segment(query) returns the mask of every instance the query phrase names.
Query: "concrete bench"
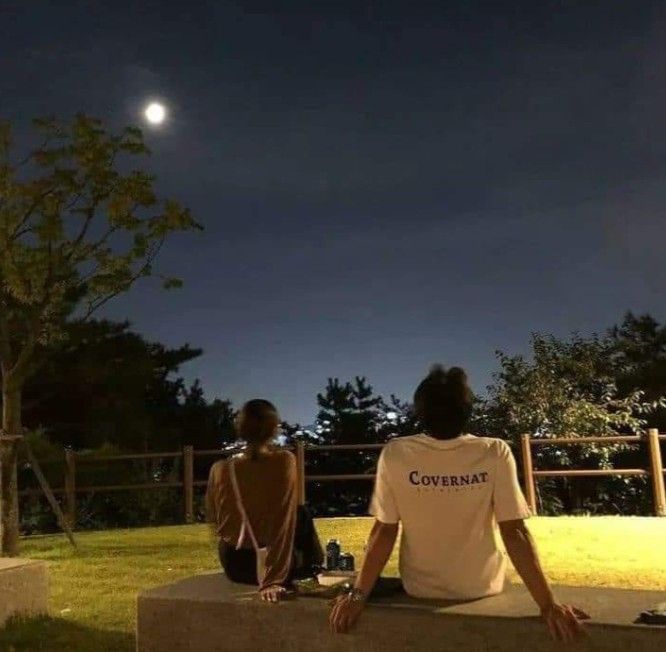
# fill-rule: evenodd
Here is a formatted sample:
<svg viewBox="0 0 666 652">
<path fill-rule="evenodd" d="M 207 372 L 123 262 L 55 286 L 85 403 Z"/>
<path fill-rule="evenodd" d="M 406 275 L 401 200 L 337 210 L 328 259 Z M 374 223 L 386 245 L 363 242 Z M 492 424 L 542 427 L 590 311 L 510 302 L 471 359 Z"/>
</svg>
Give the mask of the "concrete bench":
<svg viewBox="0 0 666 652">
<path fill-rule="evenodd" d="M 219 573 L 211 573 L 143 592 L 138 598 L 137 651 L 144 652 L 290 651 L 323 651 L 384 652 L 397 651 L 516 652 L 524 649 L 561 652 L 562 646 L 551 641 L 531 599 L 522 586 L 509 586 L 502 595 L 466 603 L 423 602 L 404 597 L 377 602 L 366 609 L 356 630 L 349 635 L 334 635 L 328 632 L 327 620 L 329 608 L 326 600 L 312 597 L 302 597 L 275 605 L 267 605 L 258 600 L 255 591 L 230 583 Z M 568 649 L 634 652 L 664 652 L 666 648 L 666 628 L 632 624 L 640 612 L 665 599 L 666 593 L 585 588 L 557 587 L 557 595 L 588 610 L 594 618 L 587 626 L 589 637 Z"/>
<path fill-rule="evenodd" d="M 35 616 L 47 613 L 48 587 L 47 568 L 45 563 L 41 561 L 13 558 L 0 558 L 0 628 L 11 616 Z"/>
</svg>

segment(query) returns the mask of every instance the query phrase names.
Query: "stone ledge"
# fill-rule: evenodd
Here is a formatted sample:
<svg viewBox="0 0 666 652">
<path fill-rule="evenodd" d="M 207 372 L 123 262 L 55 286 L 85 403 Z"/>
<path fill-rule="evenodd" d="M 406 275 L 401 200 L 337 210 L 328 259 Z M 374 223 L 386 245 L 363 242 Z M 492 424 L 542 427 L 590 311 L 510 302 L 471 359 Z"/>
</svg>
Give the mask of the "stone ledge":
<svg viewBox="0 0 666 652">
<path fill-rule="evenodd" d="M 327 627 L 328 605 L 325 600 L 310 597 L 287 601 L 276 605 L 267 605 L 256 599 L 256 591 L 228 582 L 220 572 L 191 578 L 141 593 L 138 598 L 137 652 L 210 652 L 244 650 L 354 652 L 427 651 L 516 652 L 529 646 L 530 650 L 549 652 L 563 649 L 551 640 L 525 587 L 509 585 L 506 592 L 498 596 L 465 603 L 418 601 L 406 597 L 381 601 L 368 607 L 355 632 L 342 636 L 330 634 Z M 586 626 L 589 636 L 568 649 L 649 652 L 666 649 L 666 628 L 632 624 L 640 612 L 665 599 L 665 593 L 567 587 L 556 587 L 560 600 L 574 603 L 589 611 L 594 618 Z"/>
<path fill-rule="evenodd" d="M 47 613 L 48 591 L 48 580 L 46 563 L 42 561 L 14 558 L 0 558 L 0 628 L 12 616 L 35 616 Z"/>
</svg>

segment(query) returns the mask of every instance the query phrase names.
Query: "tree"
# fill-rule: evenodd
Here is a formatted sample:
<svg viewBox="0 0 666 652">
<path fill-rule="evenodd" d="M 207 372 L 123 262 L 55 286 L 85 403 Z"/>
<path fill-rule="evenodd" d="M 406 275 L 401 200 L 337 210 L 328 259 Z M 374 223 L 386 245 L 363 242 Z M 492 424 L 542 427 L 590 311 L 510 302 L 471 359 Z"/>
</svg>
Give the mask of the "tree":
<svg viewBox="0 0 666 652">
<path fill-rule="evenodd" d="M 298 443 L 302 443 L 305 445 L 316 445 L 322 443 L 322 438 L 315 432 L 303 426 L 299 423 L 290 423 L 284 420 L 280 425 L 280 430 L 278 438 L 281 443 L 286 446 L 294 446 Z"/>
<path fill-rule="evenodd" d="M 379 436 L 382 441 L 387 441 L 396 437 L 409 436 L 421 432 L 414 410 L 413 404 L 399 399 L 396 395 L 392 394 L 388 403 L 382 400 L 381 411 L 381 419 L 378 430 Z"/>
<path fill-rule="evenodd" d="M 364 377 L 356 376 L 354 381 L 341 384 L 338 378 L 329 378 L 325 392 L 317 394 L 317 401 L 320 409 L 316 420 L 318 434 L 329 444 L 368 443 L 378 442 L 377 433 L 381 418 L 383 401 L 381 397 L 375 395 L 372 387 Z"/>
<path fill-rule="evenodd" d="M 516 442 L 521 433 L 530 433 L 535 436 L 548 437 L 567 435 L 611 435 L 619 432 L 638 433 L 646 426 L 645 414 L 658 406 L 643 401 L 642 390 L 634 390 L 623 397 L 619 395 L 608 339 L 596 337 L 584 338 L 575 334 L 568 340 L 560 340 L 551 335 L 534 334 L 531 341 L 532 359 L 528 360 L 522 355 L 509 356 L 501 352 L 497 354 L 501 369 L 495 376 L 495 383 L 490 389 L 490 404 L 486 406 L 504 421 L 501 431 L 506 433 Z"/>
<path fill-rule="evenodd" d="M 219 449 L 235 440 L 234 421 L 235 411 L 230 400 L 215 399 L 211 404 L 206 400 L 199 380 L 197 379 L 183 394 L 180 424 L 181 441 L 180 445 L 190 445 L 202 449 Z"/>
<path fill-rule="evenodd" d="M 551 335 L 534 334 L 531 341 L 532 354 L 530 360 L 521 355 L 497 354 L 501 368 L 495 377 L 487 398 L 480 406 L 477 420 L 483 424 L 483 431 L 496 436 L 503 435 L 516 445 L 521 434 L 528 433 L 536 437 L 551 438 L 561 436 L 600 436 L 618 434 L 639 434 L 646 429 L 648 415 L 666 403 L 662 396 L 646 400 L 643 390 L 635 388 L 621 395 L 617 386 L 617 363 L 613 357 L 613 344 L 608 337 L 593 336 L 588 338 L 575 335 L 566 340 L 558 339 Z M 589 444 L 555 449 L 540 445 L 536 459 L 549 467 L 574 468 L 583 464 L 588 468 L 613 468 L 614 459 L 628 448 L 624 445 Z M 585 478 L 556 481 L 563 504 L 571 510 L 581 509 L 583 504 L 602 483 L 592 484 Z"/>
<path fill-rule="evenodd" d="M 13 159 L 9 125 L 0 128 L 0 368 L 2 376 L 3 417 L 0 450 L 0 553 L 14 556 L 18 543 L 18 511 L 16 469 L 19 440 L 22 436 L 22 391 L 27 380 L 34 372 L 51 344 L 63 335 L 66 318 L 75 313 L 84 321 L 117 295 L 126 292 L 138 279 L 153 275 L 153 263 L 170 233 L 200 228 L 189 212 L 172 199 L 159 203 L 153 187 L 154 178 L 140 169 L 131 169 L 131 159 L 148 152 L 139 129 L 129 127 L 117 135 L 107 132 L 100 121 L 79 114 L 69 123 L 41 119 L 34 123 L 42 139 L 40 145 L 21 160 Z M 180 285 L 177 279 L 163 278 L 166 288 Z"/>
<path fill-rule="evenodd" d="M 378 443 L 381 439 L 380 429 L 384 421 L 383 413 L 384 405 L 383 399 L 375 394 L 373 388 L 364 377 L 356 376 L 352 382 L 341 383 L 338 378 L 329 378 L 324 392 L 317 395 L 319 410 L 316 421 L 315 433 L 320 439 L 321 444 L 362 444 Z M 364 512 L 371 485 L 368 481 L 360 480 L 342 483 L 311 484 L 309 491 L 310 497 L 318 504 L 323 513 L 334 514 Z M 321 452 L 308 456 L 308 467 L 316 474 L 364 474 L 373 472 L 378 453 L 366 450 L 354 450 L 346 452 Z"/>
<path fill-rule="evenodd" d="M 57 342 L 46 351 L 39 373 L 27 379 L 23 393 L 23 422 L 30 430 L 41 429 L 50 442 L 77 450 L 95 449 L 105 444 L 113 445 L 125 451 L 143 452 L 169 450 L 182 444 L 181 422 L 186 422 L 189 415 L 198 423 L 199 417 L 190 409 L 187 416 L 183 413 L 188 392 L 182 378 L 176 376 L 181 365 L 200 356 L 202 351 L 186 345 L 173 349 L 146 339 L 130 329 L 130 323 L 104 320 L 73 321 L 64 326 L 65 339 Z"/>
<path fill-rule="evenodd" d="M 658 321 L 649 315 L 634 316 L 630 311 L 625 317 L 622 323 L 611 328 L 608 333 L 611 356 L 616 369 L 617 384 L 620 395 L 626 395 L 638 389 L 643 391 L 647 400 L 655 401 L 666 394 L 666 325 L 660 325 Z M 666 409 L 660 407 L 650 417 L 650 425 L 666 431 Z"/>
</svg>

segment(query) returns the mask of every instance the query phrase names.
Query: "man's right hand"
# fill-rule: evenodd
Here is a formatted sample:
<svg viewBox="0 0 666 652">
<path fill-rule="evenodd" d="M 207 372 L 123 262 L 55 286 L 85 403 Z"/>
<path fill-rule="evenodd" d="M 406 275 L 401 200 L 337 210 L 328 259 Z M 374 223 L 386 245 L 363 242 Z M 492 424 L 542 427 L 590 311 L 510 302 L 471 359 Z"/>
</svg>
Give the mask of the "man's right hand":
<svg viewBox="0 0 666 652">
<path fill-rule="evenodd" d="M 541 610 L 541 614 L 545 621 L 551 635 L 553 639 L 568 643 L 584 633 L 582 621 L 591 618 L 588 614 L 575 606 L 556 603 L 552 603 L 547 607 Z"/>
</svg>

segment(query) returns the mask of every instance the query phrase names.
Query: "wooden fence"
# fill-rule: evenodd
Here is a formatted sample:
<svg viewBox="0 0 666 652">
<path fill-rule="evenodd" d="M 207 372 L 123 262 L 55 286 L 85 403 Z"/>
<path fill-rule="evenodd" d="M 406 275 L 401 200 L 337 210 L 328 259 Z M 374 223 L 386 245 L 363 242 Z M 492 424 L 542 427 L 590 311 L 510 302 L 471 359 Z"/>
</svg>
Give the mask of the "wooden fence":
<svg viewBox="0 0 666 652">
<path fill-rule="evenodd" d="M 666 440 L 666 435 L 660 435 L 657 429 L 650 429 L 645 436 L 576 437 L 558 438 L 532 438 L 529 434 L 522 435 L 522 460 L 526 499 L 533 513 L 537 515 L 536 480 L 549 477 L 585 477 L 618 476 L 651 477 L 654 511 L 654 516 L 666 516 L 666 495 L 663 464 L 659 440 Z M 649 461 L 649 468 L 615 469 L 535 470 L 533 465 L 532 446 L 557 445 L 579 445 L 596 443 L 608 444 L 613 443 L 620 444 L 647 445 Z"/>
<path fill-rule="evenodd" d="M 522 435 L 522 459 L 525 494 L 533 513 L 537 514 L 536 480 L 543 477 L 649 476 L 652 480 L 655 516 L 666 516 L 666 495 L 664 483 L 664 472 L 659 440 L 666 440 L 666 435 L 660 435 L 656 429 L 651 429 L 645 436 L 577 437 L 545 439 Z M 63 487 L 52 489 L 55 494 L 64 495 L 64 510 L 69 526 L 74 527 L 76 520 L 76 495 L 81 493 L 182 488 L 184 519 L 187 524 L 195 521 L 194 506 L 195 487 L 205 486 L 208 480 L 196 480 L 194 474 L 194 461 L 196 457 L 222 457 L 226 454 L 221 450 L 194 450 L 192 446 L 185 446 L 182 451 L 116 455 L 95 457 L 78 454 L 69 450 L 65 452 Z M 649 469 L 535 470 L 533 466 L 532 447 L 546 445 L 578 445 L 592 443 L 647 444 L 649 459 Z M 77 465 L 114 461 L 126 461 L 181 458 L 182 466 L 181 481 L 158 481 L 139 484 L 81 486 L 77 484 Z M 306 497 L 306 482 L 374 481 L 375 474 L 353 474 L 305 475 L 306 454 L 325 452 L 380 451 L 385 444 L 326 445 L 307 447 L 300 443 L 293 449 L 296 455 L 299 479 L 298 492 L 300 504 L 304 504 Z M 38 489 L 21 490 L 20 495 L 37 495 L 42 492 Z"/>
</svg>

